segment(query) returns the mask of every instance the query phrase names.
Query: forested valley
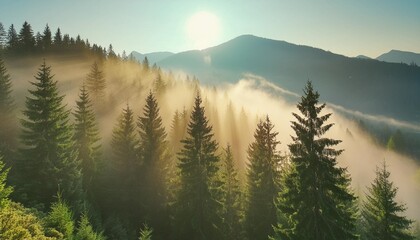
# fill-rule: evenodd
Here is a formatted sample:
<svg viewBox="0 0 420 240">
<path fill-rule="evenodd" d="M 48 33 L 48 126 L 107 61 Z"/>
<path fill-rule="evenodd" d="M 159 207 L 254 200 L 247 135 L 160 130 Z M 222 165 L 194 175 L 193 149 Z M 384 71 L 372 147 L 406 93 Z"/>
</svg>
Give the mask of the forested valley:
<svg viewBox="0 0 420 240">
<path fill-rule="evenodd" d="M 116 55 L 111 44 L 107 49 L 79 37 L 73 38 L 57 29 L 54 33 L 47 25 L 42 33 L 34 34 L 31 25 L 25 21 L 18 33 L 13 24 L 7 29 L 0 23 L 0 239 L 72 239 L 76 240 L 123 239 L 250 239 L 420 239 L 420 228 L 415 219 L 420 209 L 409 209 L 405 202 L 417 202 L 418 196 L 408 195 L 419 190 L 418 176 L 405 170 L 417 171 L 416 164 L 390 146 L 375 145 L 357 122 L 335 115 L 321 99 L 315 84 L 309 80 L 302 88 L 301 97 L 292 105 L 272 94 L 253 88 L 254 81 L 239 81 L 236 85 L 216 86 L 202 86 L 196 77 L 163 69 L 145 59 L 140 62 L 125 53 Z M 395 185 L 393 174 L 394 164 L 408 164 L 396 173 L 407 185 Z M 404 194 L 398 198 L 400 187 Z M 354 177 L 361 181 L 352 183 Z M 365 172 L 369 177 L 360 177 Z"/>
</svg>

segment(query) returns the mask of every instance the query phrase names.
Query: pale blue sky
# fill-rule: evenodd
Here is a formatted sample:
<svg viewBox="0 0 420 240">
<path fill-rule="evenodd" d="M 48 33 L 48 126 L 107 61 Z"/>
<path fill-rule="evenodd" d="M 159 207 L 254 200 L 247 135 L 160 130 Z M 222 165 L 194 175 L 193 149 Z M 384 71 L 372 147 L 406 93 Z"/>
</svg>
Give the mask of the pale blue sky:
<svg viewBox="0 0 420 240">
<path fill-rule="evenodd" d="M 135 50 L 144 53 L 156 51 L 167 51 L 178 52 L 193 49 L 194 45 L 187 35 L 185 26 L 188 18 L 198 11 L 207 11 L 218 17 L 221 26 L 220 35 L 208 45 L 216 45 L 243 34 L 251 34 L 320 48 L 348 56 L 364 55 L 375 57 L 392 49 L 420 52 L 420 1 L 412 0 L 399 1 L 395 0 L 323 0 L 291 1 L 269 0 L 214 0 L 210 1 L 182 0 L 171 1 L 167 0 L 122 0 L 118 1 L 104 0 L 0 0 L 0 20 L 7 29 L 13 22 L 18 31 L 25 20 L 31 24 L 35 32 L 43 30 L 47 22 L 55 33 L 57 26 L 72 36 L 80 34 L 82 38 L 88 38 L 91 43 L 97 43 L 103 46 L 108 46 L 110 42 L 118 52 Z"/>
</svg>

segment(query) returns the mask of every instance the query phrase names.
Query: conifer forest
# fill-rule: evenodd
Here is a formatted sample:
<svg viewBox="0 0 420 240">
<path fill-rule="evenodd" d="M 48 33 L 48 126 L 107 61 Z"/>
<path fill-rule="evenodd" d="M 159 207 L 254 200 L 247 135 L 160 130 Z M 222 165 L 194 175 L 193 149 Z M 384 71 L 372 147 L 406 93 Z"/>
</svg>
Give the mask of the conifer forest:
<svg viewBox="0 0 420 240">
<path fill-rule="evenodd" d="M 0 239 L 139 240 L 273 240 L 420 239 L 420 213 L 419 198 L 420 180 L 416 163 L 415 156 L 398 132 L 383 134 L 356 118 L 349 118 L 330 105 L 309 74 L 298 95 L 287 99 L 278 94 L 273 86 L 250 74 L 238 82 L 215 85 L 202 83 L 197 76 L 165 69 L 147 58 L 137 59 L 131 54 L 114 52 L 112 45 L 102 47 L 79 36 L 71 36 L 60 29 L 50 29 L 48 23 L 42 32 L 35 33 L 29 21 L 20 25 L 0 26 Z M 408 162 L 403 170 L 394 166 Z"/>
</svg>

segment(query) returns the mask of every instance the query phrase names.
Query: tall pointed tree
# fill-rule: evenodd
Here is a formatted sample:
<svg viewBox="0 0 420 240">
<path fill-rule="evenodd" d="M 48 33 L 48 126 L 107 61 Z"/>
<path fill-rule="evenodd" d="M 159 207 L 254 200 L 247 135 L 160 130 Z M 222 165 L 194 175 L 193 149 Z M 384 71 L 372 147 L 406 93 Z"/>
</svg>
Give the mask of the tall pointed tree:
<svg viewBox="0 0 420 240">
<path fill-rule="evenodd" d="M 7 70 L 4 61 L 0 56 L 0 120 L 1 124 L 0 129 L 0 150 L 7 156 L 9 155 L 8 152 L 15 147 L 15 132 L 16 128 L 15 124 L 14 107 L 15 109 L 14 101 L 12 97 L 12 85 L 10 76 Z"/>
<path fill-rule="evenodd" d="M 146 99 L 146 104 L 143 110 L 143 116 L 139 116 L 137 125 L 139 129 L 140 142 L 139 149 L 143 165 L 144 181 L 142 182 L 143 186 L 143 203 L 146 209 L 146 218 L 150 221 L 149 223 L 156 232 L 166 232 L 163 225 L 168 222 L 168 218 L 165 218 L 166 212 L 167 197 L 166 175 L 169 164 L 169 160 L 166 137 L 167 136 L 160 117 L 158 104 L 152 92 L 150 92 Z"/>
<path fill-rule="evenodd" d="M 6 48 L 6 44 L 7 40 L 6 39 L 7 35 L 5 29 L 4 30 L 4 26 L 0 21 L 0 50 L 2 50 Z"/>
<path fill-rule="evenodd" d="M 272 225 L 277 222 L 276 213 L 276 207 L 273 201 L 276 199 L 279 189 L 278 181 L 279 181 L 279 169 L 281 157 L 278 151 L 276 150 L 279 143 L 277 139 L 278 132 L 274 131 L 274 127 L 267 115 L 265 120 L 258 123 L 254 136 L 255 140 L 250 145 L 248 149 L 248 157 L 249 163 L 247 175 L 247 200 L 245 224 L 246 231 L 249 239 L 267 239 L 273 232 Z"/>
<path fill-rule="evenodd" d="M 6 168 L 6 167 L 3 161 L 3 158 L 0 150 L 0 211 L 9 204 L 9 195 L 12 193 L 13 189 L 12 187 L 6 185 L 7 178 L 10 168 Z"/>
<path fill-rule="evenodd" d="M 243 215 L 241 197 L 242 197 L 242 193 L 237 170 L 230 145 L 227 145 L 223 152 L 223 160 L 221 170 L 222 192 L 223 197 L 222 199 L 223 209 L 222 213 L 223 225 L 223 233 L 224 239 L 231 240 L 239 240 L 244 238 L 243 234 L 242 221 Z"/>
<path fill-rule="evenodd" d="M 385 162 L 384 162 L 382 167 L 376 169 L 376 177 L 371 185 L 368 189 L 368 194 L 362 208 L 362 221 L 364 229 L 362 235 L 362 239 L 377 240 L 397 240 L 414 239 L 410 232 L 412 221 L 402 215 L 407 209 L 404 204 L 397 203 L 395 199 L 397 194 L 398 188 L 394 186 L 393 182 L 389 179 L 390 173 L 387 169 Z"/>
<path fill-rule="evenodd" d="M 60 28 L 57 28 L 56 32 L 54 36 L 54 45 L 58 47 L 60 47 L 61 46 L 63 41 L 61 32 Z"/>
<path fill-rule="evenodd" d="M 24 24 L 23 24 L 18 36 L 19 42 L 20 50 L 25 51 L 30 51 L 34 49 L 35 45 L 35 40 L 33 32 L 31 25 L 27 22 L 25 20 Z"/>
<path fill-rule="evenodd" d="M 19 184 L 20 188 L 20 197 L 23 202 L 34 204 L 43 204 L 47 207 L 54 201 L 54 197 L 58 191 L 62 192 L 63 198 L 76 207 L 81 199 L 81 180 L 80 165 L 77 159 L 77 153 L 74 149 L 74 143 L 72 137 L 72 128 L 69 122 L 69 111 L 63 103 L 64 96 L 59 93 L 57 86 L 57 82 L 53 80 L 50 67 L 44 62 L 39 69 L 35 81 L 30 83 L 35 87 L 29 91 L 30 95 L 26 100 L 26 108 L 23 112 L 25 117 L 21 122 L 23 128 L 21 138 L 22 147 L 20 150 L 20 159 L 16 167 L 17 175 L 20 176 Z"/>
<path fill-rule="evenodd" d="M 116 197 L 111 199 L 114 200 L 114 211 L 124 219 L 136 219 L 140 216 L 139 211 L 142 211 L 141 203 L 141 199 L 139 199 L 139 184 L 141 184 L 141 177 L 140 173 L 141 165 L 137 152 L 138 140 L 136 132 L 136 128 L 134 118 L 134 113 L 127 104 L 120 117 L 117 124 L 114 128 L 112 136 L 112 141 L 111 146 L 113 151 L 112 164 L 112 171 L 113 173 L 111 186 L 112 192 L 110 195 Z"/>
<path fill-rule="evenodd" d="M 216 179 L 218 170 L 219 159 L 216 153 L 218 146 L 217 142 L 213 138 L 212 127 L 210 126 L 206 117 L 204 107 L 201 106 L 202 102 L 200 95 L 197 95 L 191 116 L 187 131 L 187 137 L 182 141 L 183 147 L 179 155 L 179 162 L 178 166 L 180 173 L 180 188 L 175 206 L 176 210 L 176 229 L 178 239 L 221 239 L 220 228 L 221 219 L 220 216 L 220 195 L 219 190 L 220 186 L 220 182 Z"/>
<path fill-rule="evenodd" d="M 292 122 L 292 127 L 296 135 L 292 137 L 293 142 L 289 146 L 291 157 L 291 166 L 284 179 L 278 201 L 280 220 L 276 230 L 276 239 L 356 239 L 355 229 L 356 221 L 354 206 L 356 197 L 349 190 L 350 179 L 345 168 L 338 167 L 336 157 L 343 151 L 332 148 L 342 141 L 328 138 L 323 135 L 334 125 L 327 122 L 332 113 L 320 115 L 326 104 L 319 105 L 319 94 L 313 88 L 311 82 L 308 82 L 304 90 L 304 94 L 297 106 L 301 114 L 292 113 L 297 120 Z"/>
<path fill-rule="evenodd" d="M 87 90 L 88 90 L 94 104 L 100 104 L 103 99 L 105 95 L 104 90 L 105 92 L 106 84 L 104 74 L 99 68 L 97 62 L 94 62 L 91 68 L 90 72 L 87 76 L 86 83 Z"/>
<path fill-rule="evenodd" d="M 92 187 L 93 181 L 97 175 L 98 163 L 100 155 L 100 146 L 99 142 L 100 138 L 95 116 L 88 93 L 84 84 L 80 91 L 79 98 L 76 102 L 77 107 L 74 113 L 75 121 L 75 133 L 74 135 L 75 145 L 79 153 L 78 160 L 81 164 L 82 177 L 83 187 L 86 192 L 90 192 Z"/>
<path fill-rule="evenodd" d="M 47 24 L 43 32 L 42 41 L 43 44 L 42 45 L 43 49 L 46 50 L 50 49 L 52 44 L 52 34 L 50 29 L 48 25 L 49 24 Z"/>
<path fill-rule="evenodd" d="M 9 28 L 8 30 L 7 43 L 9 49 L 13 49 L 13 50 L 17 48 L 19 43 L 19 40 L 18 35 L 15 29 L 13 23 Z"/>
</svg>

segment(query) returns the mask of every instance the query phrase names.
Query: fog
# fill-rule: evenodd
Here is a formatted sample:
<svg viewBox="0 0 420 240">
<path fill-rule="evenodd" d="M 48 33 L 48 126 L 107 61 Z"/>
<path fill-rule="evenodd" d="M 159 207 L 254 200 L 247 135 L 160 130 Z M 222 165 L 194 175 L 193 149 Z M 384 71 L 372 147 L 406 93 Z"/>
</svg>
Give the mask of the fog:
<svg viewBox="0 0 420 240">
<path fill-rule="evenodd" d="M 175 111 L 183 111 L 190 112 L 197 90 L 201 94 L 206 113 L 214 130 L 220 149 L 225 147 L 228 143 L 232 145 L 234 156 L 243 174 L 246 167 L 246 149 L 253 139 L 253 134 L 258 121 L 268 115 L 275 126 L 275 130 L 279 132 L 278 139 L 281 143 L 278 149 L 282 154 L 287 154 L 293 133 L 290 122 L 294 120 L 291 113 L 298 111 L 294 104 L 290 104 L 299 100 L 299 95 L 281 88 L 258 76 L 247 74 L 235 84 L 224 84 L 216 86 L 200 86 L 184 73 L 174 73 L 161 71 L 162 78 L 167 86 L 156 93 L 163 122 L 168 134 L 170 134 L 172 121 Z M 391 178 L 399 189 L 398 200 L 406 203 L 408 208 L 407 215 L 414 219 L 420 219 L 420 177 L 419 166 L 413 159 L 388 150 L 375 144 L 371 137 L 362 131 L 355 122 L 345 117 L 339 113 L 345 111 L 364 116 L 364 114 L 351 111 L 328 103 L 322 114 L 333 113 L 330 119 L 336 125 L 326 134 L 332 138 L 343 140 L 337 147 L 346 151 L 338 158 L 340 166 L 347 167 L 352 179 L 352 185 L 356 194 L 363 196 L 375 175 L 375 168 L 385 161 L 391 173 Z M 145 99 L 149 91 L 156 91 L 154 86 L 158 70 L 145 71 L 138 63 L 106 61 L 99 65 L 104 72 L 107 86 L 105 98 L 97 115 L 102 137 L 102 144 L 105 151 L 109 151 L 111 133 L 123 108 L 129 105 L 136 115 L 136 119 L 142 112 Z M 61 93 L 65 95 L 65 99 L 68 109 L 73 109 L 80 89 L 95 59 L 87 57 L 83 59 L 76 59 L 68 58 L 64 59 L 45 57 L 46 64 L 52 66 L 52 72 L 58 82 Z M 22 118 L 25 97 L 33 86 L 28 82 L 35 80 L 34 76 L 43 60 L 39 58 L 34 60 L 9 60 L 6 64 L 13 82 L 14 94 L 18 108 L 18 117 Z M 401 124 L 414 130 L 420 130 L 419 126 L 381 117 L 365 115 L 369 118 L 391 124 Z"/>
</svg>

